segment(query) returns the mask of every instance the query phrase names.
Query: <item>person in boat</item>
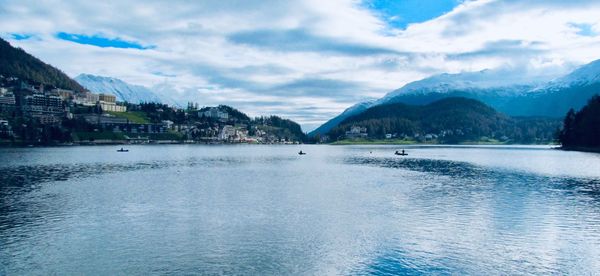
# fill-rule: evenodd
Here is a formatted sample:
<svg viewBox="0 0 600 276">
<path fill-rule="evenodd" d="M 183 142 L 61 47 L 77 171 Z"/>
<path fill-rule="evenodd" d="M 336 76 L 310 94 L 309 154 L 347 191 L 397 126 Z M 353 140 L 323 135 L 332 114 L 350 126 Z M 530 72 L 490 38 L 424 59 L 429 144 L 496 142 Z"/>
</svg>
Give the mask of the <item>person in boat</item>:
<svg viewBox="0 0 600 276">
<path fill-rule="evenodd" d="M 303 155 L 307 153 L 304 153 L 301 149 L 298 153 L 299 155 Z"/>
<path fill-rule="evenodd" d="M 397 151 L 395 153 L 396 155 L 400 155 L 404 156 L 405 155 L 409 155 L 405 152 L 404 148 L 401 152 Z"/>
</svg>

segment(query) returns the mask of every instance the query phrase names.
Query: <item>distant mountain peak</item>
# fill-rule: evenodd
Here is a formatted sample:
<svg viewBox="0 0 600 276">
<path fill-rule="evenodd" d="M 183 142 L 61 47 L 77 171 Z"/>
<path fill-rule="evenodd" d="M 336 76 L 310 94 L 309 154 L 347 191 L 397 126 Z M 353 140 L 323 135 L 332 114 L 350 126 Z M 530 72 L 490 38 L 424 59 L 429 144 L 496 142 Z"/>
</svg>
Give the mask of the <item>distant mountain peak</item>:
<svg viewBox="0 0 600 276">
<path fill-rule="evenodd" d="M 580 67 L 569 74 L 556 80 L 551 82 L 549 86 L 558 87 L 574 86 L 574 85 L 578 86 L 587 85 L 600 82 L 600 59 L 587 64 Z"/>
</svg>

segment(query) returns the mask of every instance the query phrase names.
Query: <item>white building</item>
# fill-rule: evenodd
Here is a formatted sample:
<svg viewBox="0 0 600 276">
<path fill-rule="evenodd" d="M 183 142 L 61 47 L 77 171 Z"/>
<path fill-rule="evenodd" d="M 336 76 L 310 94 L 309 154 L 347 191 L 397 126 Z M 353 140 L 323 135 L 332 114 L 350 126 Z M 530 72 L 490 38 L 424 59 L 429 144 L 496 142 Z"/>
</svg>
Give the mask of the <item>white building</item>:
<svg viewBox="0 0 600 276">
<path fill-rule="evenodd" d="M 109 94 L 98 94 L 98 101 L 103 111 L 112 112 L 126 112 L 127 109 L 126 106 L 120 105 L 116 103 L 116 96 Z"/>
<path fill-rule="evenodd" d="M 227 140 L 234 139 L 236 135 L 236 130 L 234 126 L 226 125 L 220 130 L 218 137 L 219 140 Z"/>
<path fill-rule="evenodd" d="M 98 103 L 99 99 L 99 95 L 89 92 L 85 92 L 83 93 L 75 94 L 73 102 L 80 105 L 89 106 L 94 106 Z"/>
<path fill-rule="evenodd" d="M 228 113 L 226 112 L 221 111 L 218 107 L 212 107 L 207 110 L 203 112 L 198 112 L 200 113 L 199 116 L 200 117 L 204 116 L 205 117 L 218 119 L 226 121 L 228 120 Z"/>
<path fill-rule="evenodd" d="M 367 138 L 368 134 L 367 133 L 367 128 L 365 127 L 356 126 L 352 126 L 350 130 L 351 131 L 346 131 L 345 136 L 350 139 L 357 138 Z"/>
</svg>

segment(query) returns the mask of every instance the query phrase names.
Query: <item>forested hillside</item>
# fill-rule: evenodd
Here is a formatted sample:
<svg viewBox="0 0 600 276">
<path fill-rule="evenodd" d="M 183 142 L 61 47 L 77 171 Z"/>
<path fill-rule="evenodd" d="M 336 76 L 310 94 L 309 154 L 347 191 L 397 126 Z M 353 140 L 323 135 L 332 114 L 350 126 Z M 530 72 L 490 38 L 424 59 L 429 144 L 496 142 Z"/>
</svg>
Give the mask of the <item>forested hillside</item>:
<svg viewBox="0 0 600 276">
<path fill-rule="evenodd" d="M 57 68 L 43 62 L 37 58 L 27 53 L 22 49 L 13 47 L 6 41 L 0 38 L 0 75 L 7 77 L 16 77 L 34 83 L 39 83 L 59 88 L 68 89 L 76 91 L 83 91 L 84 88 Z"/>
<path fill-rule="evenodd" d="M 498 112 L 492 108 L 476 100 L 464 98 L 446 98 L 424 106 L 410 105 L 399 103 L 377 106 L 371 108 L 360 114 L 348 118 L 330 132 L 330 137 L 334 140 L 344 139 L 346 132 L 353 126 L 365 127 L 368 137 L 374 139 L 382 139 L 391 134 L 397 137 L 421 137 L 425 135 L 432 136 L 438 143 L 456 143 L 468 141 L 478 141 L 484 137 L 509 142 L 536 143 L 551 142 L 554 134 L 560 124 L 558 120 L 543 118 L 513 118 Z"/>
</svg>

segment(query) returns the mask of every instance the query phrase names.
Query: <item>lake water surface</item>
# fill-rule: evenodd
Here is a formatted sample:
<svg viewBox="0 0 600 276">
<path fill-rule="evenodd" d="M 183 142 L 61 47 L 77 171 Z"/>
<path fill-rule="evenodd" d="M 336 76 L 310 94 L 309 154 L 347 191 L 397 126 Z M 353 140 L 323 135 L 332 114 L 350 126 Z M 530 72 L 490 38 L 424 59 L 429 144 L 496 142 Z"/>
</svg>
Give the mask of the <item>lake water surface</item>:
<svg viewBox="0 0 600 276">
<path fill-rule="evenodd" d="M 0 275 L 55 275 L 236 274 L 265 275 L 300 274 L 316 275 L 331 274 L 358 275 L 425 274 L 593 274 L 600 272 L 600 154 L 557 151 L 546 147 L 404 147 L 410 156 L 400 157 L 392 153 L 400 147 L 386 146 L 221 146 L 171 145 L 167 146 L 131 146 L 129 153 L 117 153 L 114 146 L 51 148 L 18 148 L 0 149 Z M 309 154 L 303 156 L 295 154 L 301 149 Z"/>
</svg>

